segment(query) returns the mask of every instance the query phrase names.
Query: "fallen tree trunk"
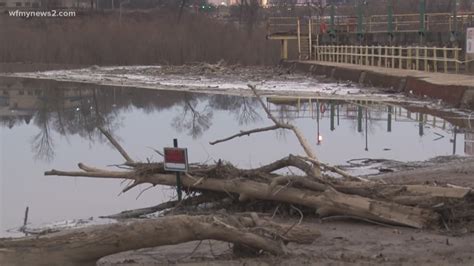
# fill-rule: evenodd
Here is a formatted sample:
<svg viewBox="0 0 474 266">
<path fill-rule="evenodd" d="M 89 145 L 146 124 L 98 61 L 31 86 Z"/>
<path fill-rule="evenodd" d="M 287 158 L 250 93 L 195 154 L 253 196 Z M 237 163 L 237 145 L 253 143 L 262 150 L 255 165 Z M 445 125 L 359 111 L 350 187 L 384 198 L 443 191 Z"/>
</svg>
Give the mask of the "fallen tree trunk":
<svg viewBox="0 0 474 266">
<path fill-rule="evenodd" d="M 357 216 L 381 222 L 402 225 L 417 228 L 425 228 L 438 221 L 438 215 L 431 210 L 408 206 L 401 205 L 396 203 L 341 193 L 330 187 L 321 192 L 278 185 L 275 186 L 242 178 L 229 179 L 203 178 L 192 178 L 188 176 L 181 176 L 182 186 L 186 188 L 222 192 L 233 193 L 237 194 L 242 198 L 250 198 L 297 204 L 316 209 L 322 215 L 326 215 L 339 214 Z M 167 174 L 157 174 L 137 177 L 140 183 L 150 183 L 154 185 L 159 185 L 176 186 L 176 176 Z M 90 177 L 102 177 L 102 174 L 91 172 L 66 172 L 53 170 L 45 173 L 47 175 L 81 176 Z M 133 175 L 125 171 L 121 178 L 125 178 L 134 179 Z"/>
<path fill-rule="evenodd" d="M 471 188 L 457 187 L 447 187 L 423 185 L 401 185 L 377 183 L 373 182 L 369 183 L 363 182 L 341 182 L 333 184 L 333 188 L 340 192 L 348 194 L 353 194 L 365 197 L 370 197 L 376 199 L 386 200 L 398 203 L 403 205 L 416 206 L 426 208 L 430 208 L 435 205 L 452 200 L 463 200 L 472 190 Z"/>
<path fill-rule="evenodd" d="M 285 254 L 284 246 L 278 239 L 297 242 L 306 243 L 310 240 L 314 241 L 319 235 L 318 231 L 300 226 L 285 237 L 285 231 L 291 226 L 278 224 L 257 218 L 256 214 L 250 217 L 226 216 L 219 215 L 197 216 L 178 215 L 152 219 L 140 220 L 131 222 L 92 226 L 80 229 L 68 230 L 37 237 L 31 237 L 16 239 L 0 239 L 0 265 L 43 265 L 47 266 L 58 265 L 94 265 L 97 260 L 105 256 L 129 250 L 175 244 L 197 240 L 211 239 L 229 242 L 268 252 L 275 255 Z M 257 225 L 273 234 L 273 239 L 258 234 L 251 228 Z"/>
<path fill-rule="evenodd" d="M 124 211 L 116 214 L 106 216 L 102 216 L 99 218 L 118 219 L 123 219 L 138 218 L 142 216 L 173 208 L 179 207 L 192 206 L 196 206 L 203 203 L 214 202 L 219 200 L 223 198 L 223 196 L 202 194 L 197 196 L 187 198 L 181 201 L 176 200 L 164 202 L 155 206 L 143 208 Z"/>
</svg>

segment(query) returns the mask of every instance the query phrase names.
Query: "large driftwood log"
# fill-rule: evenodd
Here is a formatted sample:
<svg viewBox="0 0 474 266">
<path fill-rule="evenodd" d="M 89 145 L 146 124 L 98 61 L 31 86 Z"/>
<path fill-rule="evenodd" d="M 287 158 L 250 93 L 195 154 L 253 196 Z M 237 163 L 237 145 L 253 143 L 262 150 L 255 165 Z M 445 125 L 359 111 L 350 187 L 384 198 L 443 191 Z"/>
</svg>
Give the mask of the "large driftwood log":
<svg viewBox="0 0 474 266">
<path fill-rule="evenodd" d="M 416 228 L 423 228 L 427 227 L 438 220 L 438 215 L 430 210 L 401 205 L 396 203 L 341 193 L 330 187 L 320 192 L 307 189 L 301 189 L 252 181 L 246 178 L 223 179 L 183 176 L 181 180 L 183 187 L 204 190 L 221 192 L 234 193 L 244 198 L 251 198 L 263 200 L 268 200 L 302 205 L 316 209 L 322 215 L 339 214 L 356 216 L 386 223 L 403 225 Z M 124 172 L 121 177 L 114 171 L 114 178 L 123 178 L 130 179 L 139 178 L 139 183 L 150 183 L 154 185 L 159 185 L 176 186 L 176 179 L 174 175 L 168 174 L 155 174 L 137 177 L 131 172 Z M 68 172 L 53 170 L 45 173 L 47 175 L 77 176 L 92 177 L 105 177 L 99 172 Z"/>
<path fill-rule="evenodd" d="M 368 183 L 362 182 L 341 182 L 333 184 L 333 188 L 343 193 L 359 195 L 365 197 L 388 200 L 404 205 L 415 206 L 426 208 L 430 208 L 435 205 L 441 204 L 451 200 L 463 200 L 472 190 L 471 188 L 459 187 L 447 187 L 423 185 L 401 185 L 377 183 L 373 182 Z"/>
<path fill-rule="evenodd" d="M 119 213 L 111 215 L 106 216 L 102 216 L 99 218 L 118 219 L 123 219 L 138 218 L 146 215 L 173 208 L 191 206 L 196 206 L 203 203 L 214 202 L 219 200 L 223 198 L 223 197 L 219 195 L 214 195 L 202 194 L 197 196 L 187 198 L 181 201 L 175 200 L 164 202 L 154 206 L 143 208 L 123 211 Z"/>
<path fill-rule="evenodd" d="M 16 239 L 0 239 L 0 265 L 43 265 L 47 266 L 62 265 L 94 265 L 97 260 L 105 256 L 129 250 L 175 244 L 197 240 L 211 239 L 229 242 L 268 252 L 275 255 L 283 255 L 286 251 L 280 240 L 302 243 L 313 242 L 319 235 L 319 231 L 301 226 L 293 228 L 289 225 L 278 224 L 264 219 L 260 219 L 255 214 L 249 217 L 215 215 L 197 216 L 178 215 L 154 219 L 138 220 L 129 222 L 95 226 L 58 232 L 37 237 L 31 237 Z M 257 233 L 257 225 L 259 230 L 265 230 L 266 234 L 272 237 L 267 237 Z"/>
</svg>

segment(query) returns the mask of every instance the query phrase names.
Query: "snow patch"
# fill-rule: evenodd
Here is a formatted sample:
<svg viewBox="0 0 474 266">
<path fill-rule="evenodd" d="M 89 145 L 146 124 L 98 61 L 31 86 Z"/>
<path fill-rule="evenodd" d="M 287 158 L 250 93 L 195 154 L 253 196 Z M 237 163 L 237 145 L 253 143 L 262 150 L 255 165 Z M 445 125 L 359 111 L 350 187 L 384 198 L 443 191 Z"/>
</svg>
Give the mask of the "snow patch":
<svg viewBox="0 0 474 266">
<path fill-rule="evenodd" d="M 313 77 L 297 74 L 286 75 L 283 77 L 278 77 L 266 79 L 257 75 L 230 75 L 227 73 L 219 76 L 219 73 L 212 75 L 208 75 L 200 73 L 182 73 L 176 74 L 160 73 L 162 66 L 124 66 L 102 67 L 93 66 L 89 68 L 70 70 L 60 70 L 30 73 L 17 73 L 12 76 L 31 78 L 51 79 L 63 81 L 82 82 L 94 83 L 107 85 L 136 86 L 144 86 L 148 88 L 161 86 L 184 87 L 195 89 L 235 90 L 249 90 L 247 84 L 255 84 L 260 91 L 301 92 L 313 92 L 319 94 L 339 95 L 358 94 L 362 92 L 361 88 L 351 84 L 329 83 L 323 83 Z"/>
</svg>

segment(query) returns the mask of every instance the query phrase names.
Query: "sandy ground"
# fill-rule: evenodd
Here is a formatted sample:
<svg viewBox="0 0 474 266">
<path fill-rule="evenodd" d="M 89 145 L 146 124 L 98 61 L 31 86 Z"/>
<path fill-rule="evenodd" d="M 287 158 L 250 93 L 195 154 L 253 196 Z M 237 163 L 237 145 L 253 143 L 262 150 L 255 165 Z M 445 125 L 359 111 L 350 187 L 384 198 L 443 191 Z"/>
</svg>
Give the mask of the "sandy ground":
<svg viewBox="0 0 474 266">
<path fill-rule="evenodd" d="M 224 265 L 365 265 L 474 265 L 474 228 L 470 226 L 456 228 L 433 230 L 419 230 L 395 226 L 370 224 L 370 223 L 342 218 L 329 220 L 309 217 L 304 219 L 304 224 L 319 229 L 323 235 L 310 245 L 289 244 L 292 255 L 278 257 L 270 256 L 263 256 L 256 258 L 237 258 L 232 255 L 232 251 L 227 243 L 212 241 L 203 241 L 198 247 L 198 241 L 178 245 L 132 251 L 114 255 L 101 259 L 97 265 Z M 422 164 L 411 164 L 408 170 L 402 170 L 380 176 L 389 183 L 448 183 L 454 185 L 474 187 L 474 158 L 448 157 L 442 157 Z M 292 224 L 294 220 L 280 217 L 277 221 Z"/>
<path fill-rule="evenodd" d="M 352 221 L 332 221 L 322 222 L 316 219 L 307 219 L 304 224 L 310 225 L 320 230 L 323 234 L 311 245 L 296 245 L 292 244 L 288 246 L 294 255 L 278 257 L 262 257 L 251 259 L 234 258 L 232 252 L 227 243 L 203 241 L 196 251 L 192 252 L 200 242 L 193 242 L 172 246 L 141 250 L 123 253 L 103 258 L 97 265 L 164 265 L 168 264 L 191 265 L 299 265 L 307 264 L 314 265 L 348 265 L 375 265 L 379 264 L 398 265 L 474 265 L 474 233 L 466 234 L 456 237 L 441 232 L 416 230 L 398 227 L 388 227 Z"/>
</svg>

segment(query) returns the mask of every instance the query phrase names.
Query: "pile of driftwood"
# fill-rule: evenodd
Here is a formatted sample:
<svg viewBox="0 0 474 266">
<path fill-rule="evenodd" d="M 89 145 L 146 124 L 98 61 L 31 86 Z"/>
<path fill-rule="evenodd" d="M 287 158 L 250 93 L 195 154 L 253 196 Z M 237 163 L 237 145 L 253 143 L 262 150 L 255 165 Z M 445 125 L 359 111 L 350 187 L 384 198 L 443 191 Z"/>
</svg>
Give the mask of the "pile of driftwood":
<svg viewBox="0 0 474 266">
<path fill-rule="evenodd" d="M 195 240 L 212 239 L 234 243 L 234 248 L 249 249 L 258 254 L 264 252 L 279 255 L 287 253 L 285 246 L 288 242 L 311 243 L 321 234 L 313 228 L 301 225 L 303 212 L 322 217 L 335 216 L 351 217 L 375 223 L 405 226 L 419 229 L 436 227 L 453 218 L 446 210 L 472 197 L 470 188 L 447 186 L 413 185 L 387 185 L 382 182 L 353 176 L 335 167 L 320 162 L 300 130 L 293 125 L 279 121 L 271 114 L 261 99 L 255 87 L 250 86 L 274 125 L 242 132 L 227 138 L 210 143 L 214 145 L 235 138 L 269 130 L 284 129 L 293 131 L 305 152 L 304 156 L 292 155 L 255 169 L 240 169 L 221 161 L 213 165 L 193 164 L 185 175 L 181 176 L 182 189 L 189 196 L 181 201 L 171 201 L 152 207 L 123 212 L 109 217 L 122 220 L 114 224 L 95 226 L 18 239 L 0 240 L 0 265 L 29 265 L 33 264 L 56 265 L 92 263 L 102 257 L 123 251 L 156 246 L 174 244 Z M 176 174 L 165 171 L 163 163 L 144 163 L 134 161 L 113 137 L 106 130 L 99 128 L 126 160 L 120 171 L 101 169 L 78 163 L 79 171 L 65 171 L 51 170 L 44 174 L 49 175 L 122 179 L 131 180 L 123 193 L 141 184 L 177 186 Z M 257 214 L 253 208 L 233 213 L 212 212 L 212 207 L 246 204 L 244 202 L 259 202 L 269 204 L 274 208 L 283 204 L 297 211 L 300 220 L 291 224 L 279 224 L 262 214 Z M 188 213 L 179 212 L 180 208 L 204 204 L 211 206 L 206 212 Z M 278 170 L 292 167 L 301 170 L 302 175 L 279 175 Z M 153 213 L 168 210 L 167 215 L 149 219 L 134 219 Z"/>
</svg>

